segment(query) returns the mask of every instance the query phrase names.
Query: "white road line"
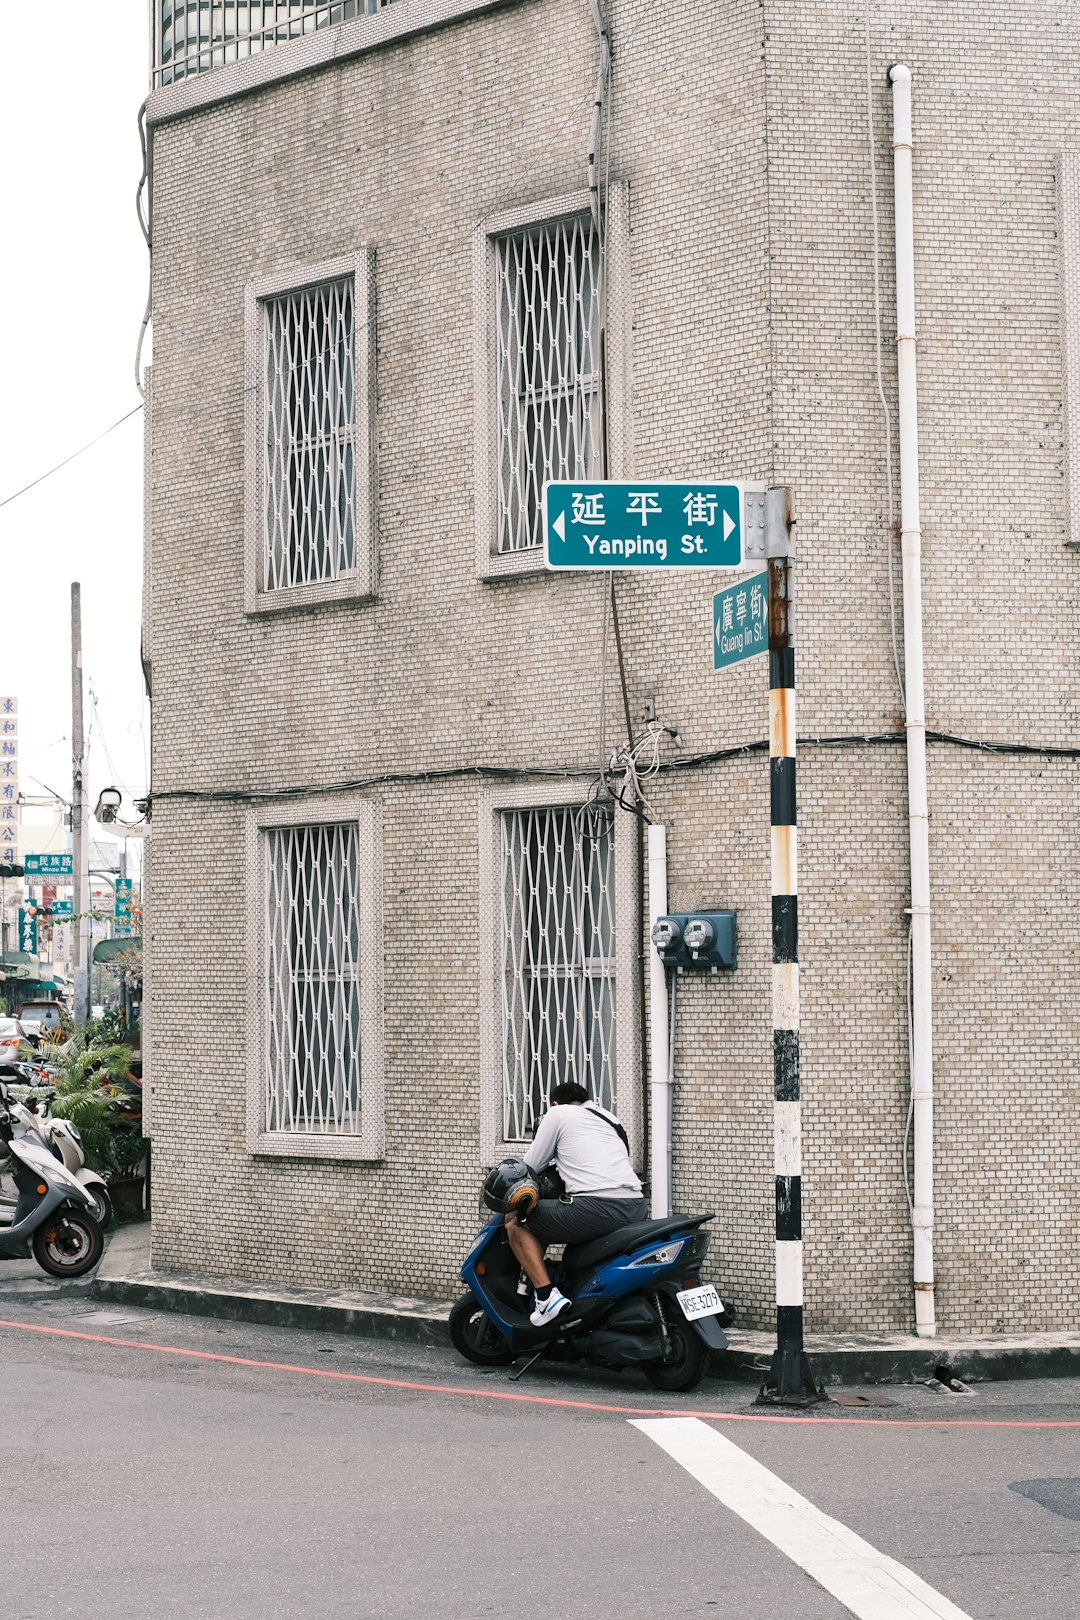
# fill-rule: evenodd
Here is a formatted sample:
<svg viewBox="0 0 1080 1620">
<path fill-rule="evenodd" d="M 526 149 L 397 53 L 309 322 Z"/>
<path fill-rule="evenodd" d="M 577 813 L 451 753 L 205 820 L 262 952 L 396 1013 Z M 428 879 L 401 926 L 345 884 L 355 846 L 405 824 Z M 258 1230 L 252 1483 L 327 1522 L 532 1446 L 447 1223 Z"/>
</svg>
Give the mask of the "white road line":
<svg viewBox="0 0 1080 1620">
<path fill-rule="evenodd" d="M 885 1556 L 838 1521 L 821 1512 L 811 1502 L 705 1422 L 695 1418 L 629 1419 L 734 1513 L 765 1537 L 861 1620 L 970 1620 L 969 1616 L 898 1562 Z"/>
</svg>

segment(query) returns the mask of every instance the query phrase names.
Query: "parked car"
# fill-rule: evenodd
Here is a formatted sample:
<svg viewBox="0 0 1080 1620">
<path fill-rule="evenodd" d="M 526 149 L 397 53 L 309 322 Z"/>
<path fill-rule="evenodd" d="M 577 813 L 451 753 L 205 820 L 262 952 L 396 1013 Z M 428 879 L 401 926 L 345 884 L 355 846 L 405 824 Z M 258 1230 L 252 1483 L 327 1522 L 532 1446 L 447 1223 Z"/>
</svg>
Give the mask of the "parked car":
<svg viewBox="0 0 1080 1620">
<path fill-rule="evenodd" d="M 17 1061 L 23 1061 L 18 1058 L 19 1048 L 23 1048 L 23 1058 L 27 1048 L 37 1047 L 37 1040 L 18 1018 L 0 1015 L 0 1078 L 15 1078 L 13 1071 Z M 23 1079 L 21 1073 L 18 1078 Z"/>
<path fill-rule="evenodd" d="M 47 1000 L 25 1001 L 19 1010 L 18 1017 L 24 1024 L 32 1024 L 38 1026 L 46 1039 L 55 1040 L 65 1039 L 70 1032 L 71 1021 L 66 1009 L 58 1002 Z"/>
</svg>

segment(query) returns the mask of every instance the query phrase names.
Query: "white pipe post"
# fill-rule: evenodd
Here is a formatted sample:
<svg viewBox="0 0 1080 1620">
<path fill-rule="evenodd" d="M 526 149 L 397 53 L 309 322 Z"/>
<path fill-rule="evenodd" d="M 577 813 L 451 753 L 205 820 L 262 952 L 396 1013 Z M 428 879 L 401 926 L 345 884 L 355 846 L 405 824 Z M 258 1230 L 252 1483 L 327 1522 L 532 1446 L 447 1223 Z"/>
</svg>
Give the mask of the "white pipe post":
<svg viewBox="0 0 1080 1620">
<path fill-rule="evenodd" d="M 909 67 L 897 63 L 889 71 L 893 100 L 893 131 L 900 475 L 910 869 L 911 873 L 911 968 L 912 1026 L 911 1085 L 914 1173 L 913 1206 L 913 1274 L 917 1336 L 936 1336 L 933 1243 L 933 1060 L 930 895 L 921 569 L 921 532 L 918 439 L 912 161 L 912 76 Z"/>
<path fill-rule="evenodd" d="M 663 1219 L 671 1214 L 672 1182 L 672 1136 L 671 1132 L 673 1080 L 669 1058 L 669 1025 L 666 969 L 657 950 L 650 948 L 650 1162 L 651 1214 L 653 1219 Z M 648 829 L 649 934 L 659 916 L 667 915 L 666 827 L 652 823 Z"/>
</svg>

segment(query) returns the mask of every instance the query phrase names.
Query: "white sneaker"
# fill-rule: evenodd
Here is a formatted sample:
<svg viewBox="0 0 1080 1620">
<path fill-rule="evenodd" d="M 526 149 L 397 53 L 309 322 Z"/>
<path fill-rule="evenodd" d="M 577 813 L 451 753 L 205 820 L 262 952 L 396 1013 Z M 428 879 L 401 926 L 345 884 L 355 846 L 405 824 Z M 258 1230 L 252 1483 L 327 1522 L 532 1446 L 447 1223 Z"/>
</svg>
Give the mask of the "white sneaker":
<svg viewBox="0 0 1080 1620">
<path fill-rule="evenodd" d="M 534 1308 L 530 1315 L 530 1321 L 536 1328 L 548 1325 L 571 1306 L 572 1302 L 554 1286 L 545 1300 L 536 1299 Z"/>
</svg>

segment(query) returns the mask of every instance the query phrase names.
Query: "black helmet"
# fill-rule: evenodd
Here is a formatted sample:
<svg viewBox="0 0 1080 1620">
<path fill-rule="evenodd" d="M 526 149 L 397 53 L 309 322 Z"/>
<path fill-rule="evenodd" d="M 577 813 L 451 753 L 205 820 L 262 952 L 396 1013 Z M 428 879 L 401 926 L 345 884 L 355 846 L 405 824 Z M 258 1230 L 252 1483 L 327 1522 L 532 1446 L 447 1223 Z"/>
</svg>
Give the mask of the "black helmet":
<svg viewBox="0 0 1080 1620">
<path fill-rule="evenodd" d="M 483 1186 L 483 1201 L 491 1209 L 499 1213 L 525 1216 L 535 1208 L 540 1196 L 540 1189 L 535 1175 L 523 1158 L 513 1157 L 502 1160 L 488 1175 Z"/>
</svg>

